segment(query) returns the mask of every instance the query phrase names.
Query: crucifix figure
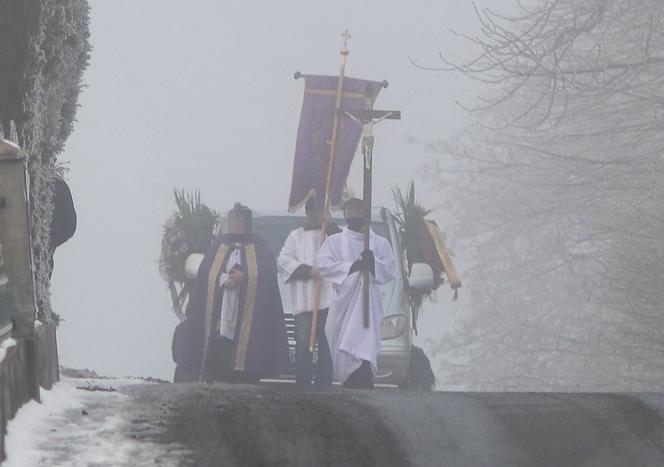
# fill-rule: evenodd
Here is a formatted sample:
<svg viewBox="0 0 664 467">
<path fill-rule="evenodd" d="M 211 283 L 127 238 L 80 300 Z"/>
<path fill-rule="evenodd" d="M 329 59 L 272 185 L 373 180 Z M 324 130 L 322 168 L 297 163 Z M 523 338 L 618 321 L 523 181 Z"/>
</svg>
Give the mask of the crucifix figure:
<svg viewBox="0 0 664 467">
<path fill-rule="evenodd" d="M 364 242 L 364 250 L 370 249 L 370 236 L 372 193 L 372 158 L 374 143 L 373 129 L 374 125 L 386 119 L 393 119 L 397 120 L 401 118 L 401 111 L 385 111 L 373 110 L 374 95 L 368 88 L 365 99 L 365 109 L 344 111 L 345 115 L 362 125 L 362 136 L 361 145 L 364 158 L 363 197 L 365 209 Z M 365 328 L 369 327 L 369 273 L 365 271 L 363 282 L 364 318 L 364 324 Z M 387 82 L 383 82 L 383 86 L 387 87 Z"/>
<path fill-rule="evenodd" d="M 345 113 L 348 117 L 362 125 L 362 134 L 361 147 L 364 160 L 365 168 L 369 168 L 371 165 L 371 159 L 373 151 L 374 141 L 373 128 L 375 124 L 387 119 L 393 118 L 397 119 L 401 117 L 391 117 L 396 112 L 392 111 L 371 111 L 371 115 L 363 111 L 346 111 Z M 367 115 L 366 119 L 355 116 L 359 114 Z M 371 117 L 375 115 L 375 120 Z"/>
<path fill-rule="evenodd" d="M 344 41 L 342 49 L 340 51 L 341 55 L 347 56 L 349 53 L 348 46 L 348 42 L 351 37 L 352 37 L 348 30 L 347 29 L 340 35 L 343 37 Z"/>
</svg>

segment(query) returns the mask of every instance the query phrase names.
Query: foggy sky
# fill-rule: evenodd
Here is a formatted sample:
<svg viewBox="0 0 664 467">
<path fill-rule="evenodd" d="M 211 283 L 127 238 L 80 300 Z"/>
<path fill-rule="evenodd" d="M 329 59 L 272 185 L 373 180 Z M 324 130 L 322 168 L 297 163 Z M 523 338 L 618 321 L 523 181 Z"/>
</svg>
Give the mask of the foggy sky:
<svg viewBox="0 0 664 467">
<path fill-rule="evenodd" d="M 199 0 L 188 2 L 168 0 L 91 0 L 92 60 L 85 77 L 77 123 L 61 160 L 69 161 L 69 179 L 79 220 L 76 236 L 56 252 L 52 291 L 54 308 L 64 319 L 59 328 L 59 350 L 62 365 L 92 368 L 102 374 L 172 377 L 170 342 L 176 321 L 165 284 L 159 276 L 157 267 L 163 222 L 174 208 L 171 188 L 200 189 L 204 202 L 223 213 L 238 200 L 257 210 L 286 211 L 295 139 L 304 83 L 291 78 L 294 72 L 338 74 L 340 34 L 347 27 L 352 35 L 347 75 L 391 82 L 378 98 L 376 108 L 403 110 L 402 122 L 385 121 L 376 127 L 374 204 L 392 206 L 390 187 L 416 179 L 423 163 L 430 159 L 420 147 L 407 142 L 409 135 L 424 141 L 451 136 L 466 124 L 466 115 L 454 102 L 471 99 L 478 89 L 457 74 L 427 72 L 412 66 L 408 57 L 436 66 L 438 53 L 465 56 L 466 44 L 449 32 L 450 27 L 467 33 L 478 29 L 471 3 L 448 0 L 408 2 L 365 1 L 297 1 L 262 2 Z M 434 310 L 428 309 L 421 326 L 420 343 L 441 335 L 450 312 L 449 289 L 445 289 Z M 349 182 L 356 192 L 361 193 L 360 172 L 355 166 Z M 431 205 L 436 199 L 429 194 L 422 198 Z"/>
</svg>

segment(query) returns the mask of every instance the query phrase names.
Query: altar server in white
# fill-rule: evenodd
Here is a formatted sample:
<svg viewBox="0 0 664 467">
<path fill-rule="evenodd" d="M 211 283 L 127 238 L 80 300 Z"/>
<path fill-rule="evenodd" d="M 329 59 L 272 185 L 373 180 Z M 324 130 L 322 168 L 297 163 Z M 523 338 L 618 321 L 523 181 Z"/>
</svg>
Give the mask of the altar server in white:
<svg viewBox="0 0 664 467">
<path fill-rule="evenodd" d="M 317 255 L 317 265 L 322 278 L 332 283 L 334 288 L 327 319 L 325 330 L 332 357 L 335 378 L 347 387 L 358 388 L 373 388 L 373 379 L 377 372 L 377 357 L 380 350 L 381 337 L 380 332 L 383 317 L 382 296 L 379 286 L 388 283 L 394 279 L 394 262 L 391 245 L 386 239 L 370 231 L 370 250 L 364 250 L 364 216 L 363 201 L 353 198 L 344 205 L 344 214 L 347 224 L 341 233 L 328 237 Z M 369 326 L 365 328 L 364 323 L 363 298 L 363 271 L 368 271 L 370 279 L 370 293 Z"/>
<path fill-rule="evenodd" d="M 299 386 L 309 387 L 314 381 L 318 388 L 332 385 L 333 376 L 330 352 L 324 331 L 333 286 L 328 281 L 321 281 L 316 264 L 316 255 L 322 244 L 321 232 L 323 209 L 315 204 L 314 198 L 310 198 L 305 206 L 307 221 L 305 225 L 292 231 L 287 238 L 278 257 L 279 268 L 283 281 L 291 287 L 292 310 L 294 315 L 296 350 L 295 354 L 296 382 Z M 309 342 L 312 325 L 312 318 L 317 286 L 316 281 L 320 281 L 320 292 L 318 304 L 317 337 L 317 362 L 314 370 L 313 356 L 309 348 Z M 327 235 L 340 232 L 339 227 L 334 224 L 328 224 Z"/>
</svg>

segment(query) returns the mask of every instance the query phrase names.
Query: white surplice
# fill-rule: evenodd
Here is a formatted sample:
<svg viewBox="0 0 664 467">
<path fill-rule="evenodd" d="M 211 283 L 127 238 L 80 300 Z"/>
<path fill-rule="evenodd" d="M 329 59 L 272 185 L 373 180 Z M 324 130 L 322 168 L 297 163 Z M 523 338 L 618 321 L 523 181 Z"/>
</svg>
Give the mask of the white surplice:
<svg viewBox="0 0 664 467">
<path fill-rule="evenodd" d="M 364 235 L 345 228 L 341 233 L 328 237 L 317 255 L 317 262 L 322 277 L 335 285 L 325 328 L 334 365 L 334 377 L 343 384 L 352 373 L 360 367 L 363 359 L 369 361 L 374 376 L 377 372 L 377 357 L 380 350 L 381 331 L 381 322 L 383 318 L 382 293 L 379 286 L 388 283 L 394 279 L 394 260 L 391 246 L 387 240 L 371 231 L 370 236 L 370 246 L 375 258 L 375 276 L 370 275 L 370 301 L 369 328 L 364 328 L 363 293 L 363 274 L 359 272 L 348 274 L 352 264 L 359 259 L 364 248 Z"/>
<path fill-rule="evenodd" d="M 228 280 L 231 269 L 237 264 L 244 270 L 241 253 L 241 246 L 235 245 L 235 249 L 231 252 L 225 268 L 219 279 L 219 287 L 222 288 L 222 296 L 220 330 L 220 335 L 229 339 L 234 339 L 236 325 L 237 321 L 240 293 L 239 286 L 233 289 L 224 287 L 225 282 Z"/>
<path fill-rule="evenodd" d="M 291 276 L 298 267 L 302 264 L 317 268 L 316 255 L 321 246 L 321 229 L 306 230 L 302 227 L 292 231 L 287 238 L 282 248 L 277 261 L 284 282 L 290 285 L 293 309 L 292 311 L 294 315 L 307 311 L 312 311 L 313 309 L 316 286 L 315 280 L 291 280 Z M 329 307 L 332 290 L 332 285 L 326 281 L 322 281 L 318 309 L 321 310 Z"/>
</svg>

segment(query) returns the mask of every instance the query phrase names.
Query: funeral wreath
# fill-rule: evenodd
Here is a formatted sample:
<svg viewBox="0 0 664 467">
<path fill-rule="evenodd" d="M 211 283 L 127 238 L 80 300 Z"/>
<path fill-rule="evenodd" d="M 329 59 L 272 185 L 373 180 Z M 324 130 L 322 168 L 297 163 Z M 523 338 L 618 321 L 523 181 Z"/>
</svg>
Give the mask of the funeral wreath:
<svg viewBox="0 0 664 467">
<path fill-rule="evenodd" d="M 163 225 L 163 232 L 161 254 L 159 264 L 161 277 L 168 283 L 175 312 L 180 319 L 184 318 L 182 307 L 191 289 L 191 281 L 185 277 L 185 264 L 187 259 L 191 254 L 198 253 L 204 254 L 212 240 L 220 218 L 219 214 L 201 202 L 199 191 L 187 192 L 174 188 L 173 192 L 176 205 L 176 209 Z"/>
<path fill-rule="evenodd" d="M 425 218 L 431 211 L 421 206 L 415 198 L 415 184 L 411 182 L 408 191 L 404 194 L 398 186 L 393 189 L 393 193 L 396 206 L 394 217 L 395 223 L 399 231 L 399 237 L 402 250 L 405 251 L 408 270 L 409 274 L 415 263 L 424 263 L 430 266 L 434 274 L 434 281 L 431 289 L 423 289 L 409 288 L 408 293 L 412 316 L 413 328 L 417 332 L 417 320 L 421 314 L 424 298 L 429 297 L 439 286 L 443 284 L 446 276 L 449 284 L 454 291 L 454 298 L 457 298 L 457 289 L 461 286 L 461 282 L 449 256 L 444 241 L 444 235 L 435 222 Z"/>
</svg>

